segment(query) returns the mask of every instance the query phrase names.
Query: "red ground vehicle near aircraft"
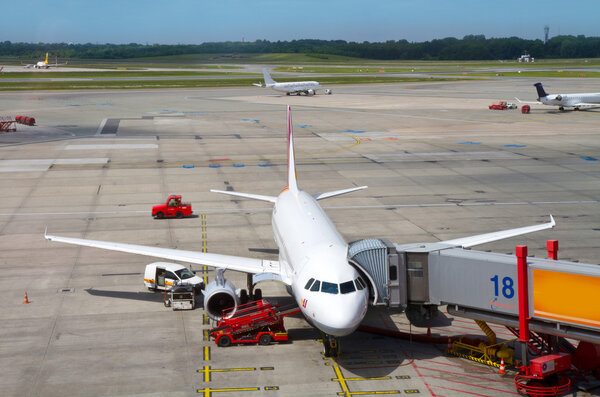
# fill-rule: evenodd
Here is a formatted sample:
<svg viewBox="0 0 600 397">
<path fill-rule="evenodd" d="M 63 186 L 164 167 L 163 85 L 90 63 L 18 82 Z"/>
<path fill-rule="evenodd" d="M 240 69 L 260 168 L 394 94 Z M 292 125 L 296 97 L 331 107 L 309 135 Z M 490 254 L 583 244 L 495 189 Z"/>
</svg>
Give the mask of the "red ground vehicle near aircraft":
<svg viewBox="0 0 600 397">
<path fill-rule="evenodd" d="M 152 215 L 154 218 L 161 219 L 167 217 L 172 217 L 181 218 L 192 215 L 192 205 L 189 203 L 182 203 L 181 195 L 170 195 L 165 204 L 157 205 L 152 207 Z"/>
</svg>

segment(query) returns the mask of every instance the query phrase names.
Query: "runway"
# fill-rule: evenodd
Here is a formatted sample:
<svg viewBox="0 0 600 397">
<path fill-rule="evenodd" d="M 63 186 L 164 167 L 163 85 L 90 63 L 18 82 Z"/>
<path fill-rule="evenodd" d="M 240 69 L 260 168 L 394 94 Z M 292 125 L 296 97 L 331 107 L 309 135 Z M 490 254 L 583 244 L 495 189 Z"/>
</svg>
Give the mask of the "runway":
<svg viewBox="0 0 600 397">
<path fill-rule="evenodd" d="M 148 245 L 275 259 L 268 251 L 274 248 L 269 204 L 209 193 L 216 188 L 275 196 L 285 184 L 286 164 L 285 105 L 292 105 L 299 186 L 312 194 L 368 184 L 368 189 L 320 202 L 346 241 L 381 236 L 398 243 L 437 241 L 546 222 L 551 213 L 558 223 L 555 229 L 473 248 L 510 254 L 516 245 L 528 245 L 530 254 L 546 258 L 546 239 L 559 239 L 561 259 L 600 264 L 600 110 L 562 112 L 539 105 L 528 116 L 516 110 L 490 111 L 486 106 L 497 100 L 534 99 L 533 79 L 496 79 L 480 81 L 334 86 L 332 96 L 288 97 L 255 87 L 182 90 L 0 92 L 2 114 L 34 116 L 37 127 L 18 126 L 18 132 L 0 134 L 0 196 L 0 262 L 3 305 L 0 309 L 0 382 L 5 396 L 151 396 L 167 394 L 177 396 L 326 396 L 366 394 L 475 395 L 516 395 L 511 377 L 501 378 L 493 368 L 444 354 L 445 346 L 424 344 L 358 332 L 342 339 L 343 356 L 338 360 L 324 359 L 318 334 L 301 318 L 285 319 L 292 344 L 219 348 L 205 337 L 210 326 L 201 309 L 177 312 L 163 306 L 162 296 L 144 290 L 143 267 L 156 259 L 47 242 L 43 237 L 46 229 L 55 235 Z M 175 192 L 193 204 L 197 218 L 152 220 L 149 209 Z M 428 331 L 410 326 L 404 315 L 377 310 L 369 314 L 368 324 L 422 335 Z M 430 330 L 437 335 L 484 335 L 472 321 L 455 317 Z M 600 81 L 548 79 L 548 91 L 594 91 Z M 278 302 L 290 301 L 284 287 L 268 281 L 260 285 L 264 296 Z M 245 275 L 229 271 L 225 275 L 239 288 L 245 288 Z M 514 338 L 505 328 L 492 326 L 502 340 Z M 22 304 L 25 290 L 32 303 Z"/>
</svg>

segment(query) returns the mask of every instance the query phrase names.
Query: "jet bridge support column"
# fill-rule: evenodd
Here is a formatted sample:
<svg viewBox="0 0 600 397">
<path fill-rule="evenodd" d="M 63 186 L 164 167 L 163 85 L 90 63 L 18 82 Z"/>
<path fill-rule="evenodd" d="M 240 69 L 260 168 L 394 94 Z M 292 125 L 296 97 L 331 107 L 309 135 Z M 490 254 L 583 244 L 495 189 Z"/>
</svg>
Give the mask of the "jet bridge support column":
<svg viewBox="0 0 600 397">
<path fill-rule="evenodd" d="M 527 353 L 527 345 L 530 337 L 529 328 L 529 306 L 528 279 L 527 275 L 528 271 L 527 266 L 527 246 L 516 246 L 517 265 L 518 291 L 519 323 L 519 340 L 521 343 L 521 351 L 522 361 L 524 366 L 528 366 Z"/>
</svg>

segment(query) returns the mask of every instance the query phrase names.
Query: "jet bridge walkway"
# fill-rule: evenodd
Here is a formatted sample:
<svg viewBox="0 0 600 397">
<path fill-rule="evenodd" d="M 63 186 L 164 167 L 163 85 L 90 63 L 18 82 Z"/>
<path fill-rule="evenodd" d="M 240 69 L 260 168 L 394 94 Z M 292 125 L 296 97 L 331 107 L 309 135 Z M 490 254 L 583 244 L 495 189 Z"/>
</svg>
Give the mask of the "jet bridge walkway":
<svg viewBox="0 0 600 397">
<path fill-rule="evenodd" d="M 407 318 L 414 324 L 424 323 L 436 314 L 438 305 L 447 305 L 449 314 L 522 329 L 519 313 L 518 260 L 517 256 L 465 249 L 447 244 L 434 243 L 399 245 L 383 239 L 370 239 L 353 242 L 349 248 L 349 258 L 361 271 L 371 284 L 372 304 L 391 307 L 406 307 Z M 529 331 L 600 344 L 600 266 L 559 260 L 529 257 L 525 256 L 524 276 L 526 280 L 522 302 L 527 302 L 526 315 Z"/>
</svg>

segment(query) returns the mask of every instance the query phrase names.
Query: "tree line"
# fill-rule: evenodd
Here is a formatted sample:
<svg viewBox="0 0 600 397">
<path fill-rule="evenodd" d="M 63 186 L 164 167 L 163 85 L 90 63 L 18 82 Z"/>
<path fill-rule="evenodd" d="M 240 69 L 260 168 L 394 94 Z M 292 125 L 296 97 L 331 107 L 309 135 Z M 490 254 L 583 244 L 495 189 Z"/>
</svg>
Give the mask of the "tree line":
<svg viewBox="0 0 600 397">
<path fill-rule="evenodd" d="M 378 42 L 349 42 L 342 40 L 323 40 L 309 39 L 273 42 L 265 40 L 257 40 L 253 42 L 209 42 L 195 45 L 125 44 L 108 44 L 24 43 L 0 42 L 0 56 L 27 59 L 39 58 L 47 52 L 62 59 L 122 59 L 194 54 L 244 54 L 299 53 L 308 54 L 318 58 L 326 58 L 328 54 L 378 60 L 482 60 L 515 59 L 526 52 L 539 59 L 572 58 L 591 58 L 600 57 L 600 37 L 572 36 L 555 36 L 546 43 L 540 40 L 527 40 L 516 37 L 502 38 L 487 38 L 483 35 L 468 35 L 460 39 L 451 37 L 423 42 L 409 42 L 405 40 Z"/>
</svg>

